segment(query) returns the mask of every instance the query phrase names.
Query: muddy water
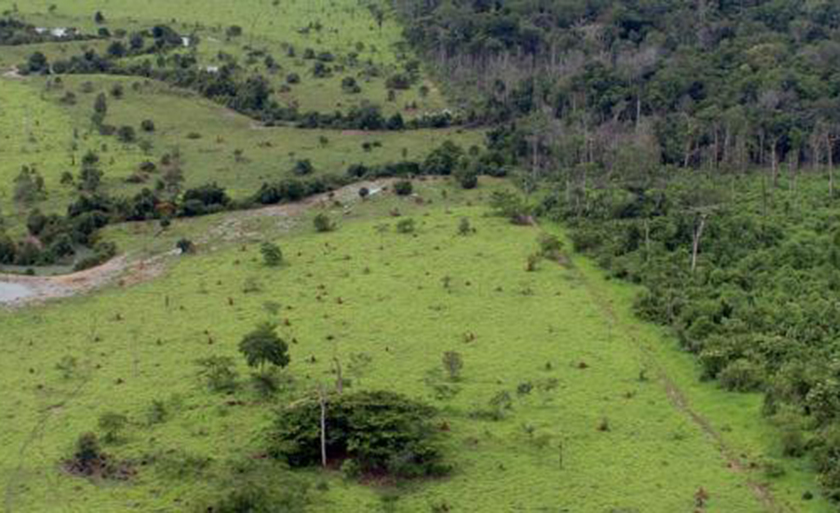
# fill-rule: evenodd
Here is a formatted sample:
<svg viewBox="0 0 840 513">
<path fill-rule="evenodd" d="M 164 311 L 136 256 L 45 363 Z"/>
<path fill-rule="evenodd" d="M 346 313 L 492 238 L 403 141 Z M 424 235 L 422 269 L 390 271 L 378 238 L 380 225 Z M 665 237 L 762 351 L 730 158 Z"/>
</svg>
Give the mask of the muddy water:
<svg viewBox="0 0 840 513">
<path fill-rule="evenodd" d="M 34 290 L 25 285 L 16 283 L 0 282 L 0 304 L 13 302 L 25 298 L 34 294 Z"/>
</svg>

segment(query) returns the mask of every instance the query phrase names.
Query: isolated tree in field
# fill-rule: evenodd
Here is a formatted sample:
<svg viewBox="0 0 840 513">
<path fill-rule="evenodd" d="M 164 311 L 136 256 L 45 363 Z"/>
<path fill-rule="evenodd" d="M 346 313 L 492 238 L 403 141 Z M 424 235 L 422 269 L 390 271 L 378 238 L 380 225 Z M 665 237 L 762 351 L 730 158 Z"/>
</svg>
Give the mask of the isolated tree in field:
<svg viewBox="0 0 840 513">
<path fill-rule="evenodd" d="M 259 368 L 262 373 L 267 365 L 283 368 L 289 364 L 290 360 L 287 343 L 276 334 L 276 326 L 269 323 L 265 323 L 260 325 L 244 337 L 238 347 L 250 367 Z"/>
<path fill-rule="evenodd" d="M 453 351 L 448 351 L 443 353 L 442 362 L 444 368 L 450 380 L 455 381 L 460 380 L 460 375 L 464 365 L 462 357 L 460 353 Z"/>
<path fill-rule="evenodd" d="M 156 127 L 154 121 L 150 119 L 146 119 L 141 122 L 141 129 L 145 132 L 150 133 L 155 131 Z"/>
<path fill-rule="evenodd" d="M 261 246 L 261 252 L 265 264 L 270 267 L 275 267 L 280 266 L 283 262 L 283 256 L 281 248 L 276 244 L 268 242 L 264 242 Z"/>
<path fill-rule="evenodd" d="M 106 21 L 105 17 L 101 11 L 97 11 L 94 16 L 94 22 L 98 24 L 102 24 Z"/>
</svg>

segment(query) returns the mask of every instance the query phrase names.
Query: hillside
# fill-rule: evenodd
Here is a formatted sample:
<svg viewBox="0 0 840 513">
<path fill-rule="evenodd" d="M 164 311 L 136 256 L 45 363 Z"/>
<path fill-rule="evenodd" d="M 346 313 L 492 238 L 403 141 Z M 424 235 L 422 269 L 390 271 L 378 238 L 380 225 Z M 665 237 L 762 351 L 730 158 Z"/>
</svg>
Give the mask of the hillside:
<svg viewBox="0 0 840 513">
<path fill-rule="evenodd" d="M 85 0 L 0 2 L 0 353 L 0 493 L 4 512 L 323 512 L 828 513 L 840 504 L 840 299 L 840 215 L 835 174 L 840 145 L 840 11 L 833 1 L 473 0 Z"/>
</svg>

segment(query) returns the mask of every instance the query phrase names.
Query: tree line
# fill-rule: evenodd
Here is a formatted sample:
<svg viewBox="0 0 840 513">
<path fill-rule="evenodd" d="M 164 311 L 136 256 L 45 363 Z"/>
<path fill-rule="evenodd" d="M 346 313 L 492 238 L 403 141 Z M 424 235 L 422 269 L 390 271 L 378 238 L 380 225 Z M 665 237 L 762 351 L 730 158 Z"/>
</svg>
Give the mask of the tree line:
<svg viewBox="0 0 840 513">
<path fill-rule="evenodd" d="M 528 159 L 543 168 L 588 164 L 619 169 L 626 152 L 640 153 L 650 162 L 686 167 L 737 168 L 765 166 L 777 173 L 783 162 L 795 167 L 807 163 L 833 165 L 840 149 L 840 6 L 834 1 L 790 2 L 776 0 L 679 2 L 675 1 L 561 0 L 550 2 L 533 2 L 521 0 L 429 1 L 393 0 L 407 37 L 468 107 L 470 117 L 494 123 L 513 121 L 534 148 Z"/>
</svg>

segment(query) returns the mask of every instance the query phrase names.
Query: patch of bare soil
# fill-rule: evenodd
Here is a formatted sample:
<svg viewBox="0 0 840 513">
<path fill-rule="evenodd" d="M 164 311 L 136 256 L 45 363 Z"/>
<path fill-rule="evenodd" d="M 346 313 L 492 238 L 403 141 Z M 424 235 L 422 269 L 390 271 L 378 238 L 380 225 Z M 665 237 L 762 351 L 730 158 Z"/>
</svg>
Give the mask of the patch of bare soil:
<svg viewBox="0 0 840 513">
<path fill-rule="evenodd" d="M 16 67 L 12 67 L 3 73 L 3 77 L 7 79 L 19 80 L 23 80 L 25 77 L 21 75 Z"/>
</svg>

